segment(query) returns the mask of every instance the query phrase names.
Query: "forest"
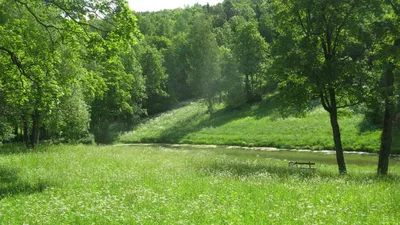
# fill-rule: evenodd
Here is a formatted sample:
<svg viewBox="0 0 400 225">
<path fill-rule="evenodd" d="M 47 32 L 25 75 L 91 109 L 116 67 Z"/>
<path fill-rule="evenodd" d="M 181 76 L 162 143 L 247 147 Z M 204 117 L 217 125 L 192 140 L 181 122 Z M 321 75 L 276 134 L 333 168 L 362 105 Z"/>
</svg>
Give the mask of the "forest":
<svg viewBox="0 0 400 225">
<path fill-rule="evenodd" d="M 147 117 L 166 111 L 178 103 L 193 99 L 203 99 L 211 115 L 214 111 L 214 105 L 221 102 L 234 109 L 246 104 L 256 104 L 269 94 L 276 93 L 281 100 L 280 109 L 283 115 L 300 114 L 315 107 L 321 107 L 329 113 L 339 172 L 347 173 L 337 113 L 343 108 L 350 108 L 362 112 L 368 119 L 382 128 L 378 173 L 386 174 L 392 141 L 392 129 L 400 123 L 399 59 L 400 55 L 400 0 L 318 0 L 226 0 L 216 5 L 195 5 L 191 7 L 155 12 L 132 12 L 124 0 L 105 1 L 19 0 L 0 0 L 0 143 L 23 143 L 29 147 L 34 147 L 41 142 L 62 143 L 112 143 L 120 132 L 127 131 Z"/>
</svg>

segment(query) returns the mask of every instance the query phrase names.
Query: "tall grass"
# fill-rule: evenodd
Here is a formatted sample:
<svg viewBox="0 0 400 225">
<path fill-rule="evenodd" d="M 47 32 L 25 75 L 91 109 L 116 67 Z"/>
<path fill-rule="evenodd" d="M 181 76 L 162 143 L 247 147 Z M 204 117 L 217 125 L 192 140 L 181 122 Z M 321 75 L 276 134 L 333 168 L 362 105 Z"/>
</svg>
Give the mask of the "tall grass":
<svg viewBox="0 0 400 225">
<path fill-rule="evenodd" d="M 135 128 L 133 131 L 121 136 L 118 142 L 127 143 L 154 142 L 161 143 L 219 144 L 224 145 L 257 146 L 264 146 L 286 148 L 329 149 L 334 148 L 329 116 L 323 109 L 317 108 L 302 117 L 291 116 L 283 119 L 276 109 L 277 103 L 270 100 L 258 105 L 248 106 L 238 110 L 230 110 L 220 105 L 216 112 L 211 115 L 207 114 L 207 107 L 200 102 L 194 102 L 187 106 L 170 111 L 153 118 Z M 366 122 L 363 115 L 341 111 L 339 122 L 341 127 L 343 147 L 347 150 L 356 150 L 376 152 L 379 148 L 381 130 Z M 393 148 L 394 152 L 400 153 L 400 132 L 395 130 Z"/>
<path fill-rule="evenodd" d="M 52 146 L 41 147 L 33 152 L 12 154 L 0 147 L 0 224 L 396 224 L 400 219 L 400 187 L 400 163 L 393 160 L 389 177 L 375 177 L 375 166 L 365 166 L 349 165 L 350 176 L 339 176 L 335 165 L 318 163 L 315 171 L 287 168 L 287 162 L 279 159 L 270 159 L 266 153 L 254 152 L 249 156 L 245 155 L 246 151 L 217 149 L 213 150 L 182 148 L 178 149 L 159 147 L 120 147 Z"/>
</svg>

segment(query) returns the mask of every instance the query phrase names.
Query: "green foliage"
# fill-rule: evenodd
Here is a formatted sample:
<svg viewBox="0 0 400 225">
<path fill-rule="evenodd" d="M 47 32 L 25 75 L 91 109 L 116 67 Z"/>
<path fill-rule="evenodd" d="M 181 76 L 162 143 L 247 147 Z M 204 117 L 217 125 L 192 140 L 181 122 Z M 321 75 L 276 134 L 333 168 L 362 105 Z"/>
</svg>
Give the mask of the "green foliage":
<svg viewBox="0 0 400 225">
<path fill-rule="evenodd" d="M 253 102 L 258 101 L 262 98 L 263 92 L 263 88 L 267 79 L 266 80 L 265 68 L 268 62 L 267 57 L 268 50 L 267 45 L 265 41 L 261 36 L 257 28 L 257 24 L 254 22 L 247 22 L 238 26 L 235 39 L 235 44 L 233 48 L 235 56 L 236 56 L 239 64 L 239 72 L 245 75 L 245 87 L 247 98 L 247 102 Z"/>
<path fill-rule="evenodd" d="M 163 66 L 164 62 L 164 58 L 160 51 L 155 48 L 149 46 L 145 43 L 141 43 L 142 46 L 138 50 L 139 55 L 139 60 L 141 65 L 143 76 L 145 80 L 147 100 L 144 103 L 144 108 L 146 108 L 149 115 L 155 114 L 167 109 L 168 107 L 168 95 L 166 91 L 166 86 L 168 78 L 165 67 Z"/>
<path fill-rule="evenodd" d="M 229 20 L 237 14 L 238 14 L 237 10 L 233 4 L 231 0 L 227 0 L 222 3 L 224 12 L 225 12 L 227 20 Z"/>
<path fill-rule="evenodd" d="M 60 99 L 59 106 L 53 110 L 46 116 L 46 120 L 44 123 L 47 128 L 47 131 L 52 138 L 61 138 L 69 142 L 73 141 L 77 141 L 87 136 L 89 132 L 90 116 L 90 109 L 84 100 L 82 92 L 81 87 L 75 87 L 72 93 L 64 96 Z"/>
<path fill-rule="evenodd" d="M 214 34 L 215 32 L 217 42 L 219 46 L 231 47 L 233 40 L 233 33 L 231 27 L 228 23 L 224 23 L 223 27 L 219 27 L 214 29 Z"/>
<path fill-rule="evenodd" d="M 169 102 L 159 98 L 154 101 L 157 106 L 160 102 L 168 104 L 197 97 L 204 97 L 211 107 L 214 101 L 213 97 L 218 93 L 221 101 L 229 93 L 231 103 L 237 105 L 242 104 L 242 91 L 246 88 L 237 75 L 236 70 L 238 62 L 237 58 L 241 57 L 244 62 L 246 57 L 255 53 L 254 58 L 266 57 L 266 46 L 258 31 L 258 26 L 255 19 L 266 13 L 267 8 L 263 2 L 252 3 L 245 1 L 227 1 L 213 6 L 203 6 L 197 5 L 183 9 L 165 10 L 158 12 L 151 12 L 139 13 L 139 27 L 145 35 L 145 42 L 157 48 L 164 57 L 165 61 L 164 65 L 168 76 L 167 92 L 170 96 Z M 253 83 L 248 85 L 256 91 L 259 100 L 263 94 L 267 81 L 265 74 L 268 61 L 255 59 L 255 63 L 241 62 L 247 66 L 245 69 L 252 70 L 251 79 Z M 222 59 L 216 59 L 220 56 L 224 58 L 223 53 L 218 53 L 214 38 L 219 46 L 229 49 L 241 48 L 244 52 L 248 46 L 235 47 L 243 41 L 235 38 L 241 35 L 243 39 L 249 39 L 246 35 L 247 29 L 238 34 L 239 30 L 248 20 L 252 26 L 252 32 L 249 36 L 256 50 L 250 50 L 247 56 L 240 57 L 235 50 L 232 57 L 228 57 L 226 62 Z M 225 71 L 220 76 L 218 71 L 228 66 L 234 66 L 230 71 Z M 244 69 L 240 71 L 243 80 Z M 236 71 L 231 75 L 226 72 Z M 229 87 L 228 82 L 235 85 Z M 263 22 L 267 23 L 267 16 Z M 234 93 L 235 88 L 238 92 Z"/>
<path fill-rule="evenodd" d="M 171 40 L 163 36 L 150 36 L 145 39 L 159 51 L 164 51 L 168 50 L 171 46 Z"/>
<path fill-rule="evenodd" d="M 181 33 L 172 39 L 172 45 L 170 49 L 166 52 L 165 57 L 165 65 L 167 74 L 169 75 L 168 80 L 168 92 L 171 97 L 177 101 L 181 101 L 189 99 L 193 97 L 192 91 L 188 83 L 189 66 L 187 58 L 189 53 L 189 43 L 187 39 L 187 34 Z"/>
<path fill-rule="evenodd" d="M 220 50 L 221 70 L 221 88 L 225 93 L 226 97 L 225 98 L 227 105 L 233 107 L 233 108 L 238 107 L 242 105 L 247 102 L 246 93 L 244 87 L 244 82 L 242 74 L 239 73 L 238 66 L 237 62 L 232 53 L 230 49 L 221 46 Z"/>
<path fill-rule="evenodd" d="M 207 19 L 205 15 L 199 14 L 195 20 L 191 31 L 188 37 L 190 48 L 189 46 L 190 52 L 187 59 L 190 66 L 188 81 L 193 91 L 197 97 L 205 98 L 208 106 L 209 112 L 213 111 L 214 96 L 219 92 L 218 88 L 220 77 L 219 50 L 215 36 L 212 32 L 211 22 Z"/>
<path fill-rule="evenodd" d="M 94 101 L 98 103 L 103 99 L 115 102 L 112 109 L 103 106 L 106 117 L 123 114 L 134 114 L 133 109 L 140 105 L 141 99 L 135 99 L 131 96 L 141 95 L 133 92 L 134 90 L 139 92 L 143 89 L 135 89 L 135 77 L 141 74 L 128 74 L 128 67 L 125 68 L 121 59 L 137 41 L 140 34 L 136 27 L 136 19 L 127 6 L 125 1 L 116 1 L 68 2 L 49 1 L 45 4 L 39 1 L 30 0 L 26 1 L 13 0 L 0 3 L 0 14 L 2 19 L 0 23 L 0 67 L 3 72 L 0 78 L 2 96 L 5 100 L 8 110 L 5 114 L 9 120 L 14 119 L 13 125 L 19 131 L 23 131 L 25 142 L 29 142 L 28 137 L 33 147 L 37 144 L 40 136 L 44 139 L 49 138 L 63 138 L 69 141 L 76 140 L 88 135 L 88 123 L 91 115 L 92 124 L 97 123 L 97 114 L 93 113 L 97 108 L 89 108 Z M 109 111 L 117 111 L 122 113 L 114 113 Z"/>
<path fill-rule="evenodd" d="M 364 11 L 367 5 L 351 3 L 347 1 L 318 1 L 311 4 L 304 2 L 290 2 L 286 5 L 278 2 L 275 6 L 276 17 L 281 20 L 277 29 L 281 36 L 274 42 L 272 53 L 275 57 L 271 72 L 275 74 L 280 83 L 280 88 L 287 96 L 284 101 L 296 104 L 306 103 L 313 99 L 328 96 L 328 88 L 333 89 L 338 97 L 338 106 L 345 106 L 356 102 L 368 93 L 363 87 L 370 85 L 372 74 L 367 71 L 366 54 L 353 56 L 349 47 L 362 43 L 362 27 L 367 26 L 362 20 Z"/>
<path fill-rule="evenodd" d="M 11 124 L 6 121 L 5 121 L 1 119 L 0 122 L 0 144 L 4 142 L 4 141 L 8 141 L 13 138 L 14 138 L 13 129 Z"/>
</svg>

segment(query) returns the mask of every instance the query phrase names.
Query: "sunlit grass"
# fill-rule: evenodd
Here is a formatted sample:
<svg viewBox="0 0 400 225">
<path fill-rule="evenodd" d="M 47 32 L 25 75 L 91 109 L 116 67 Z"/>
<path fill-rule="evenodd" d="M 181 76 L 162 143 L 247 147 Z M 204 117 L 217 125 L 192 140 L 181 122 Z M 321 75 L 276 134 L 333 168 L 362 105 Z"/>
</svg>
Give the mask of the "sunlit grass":
<svg viewBox="0 0 400 225">
<path fill-rule="evenodd" d="M 303 117 L 293 117 L 283 118 L 274 108 L 276 103 L 264 103 L 259 105 L 249 106 L 239 110 L 227 110 L 221 104 L 213 115 L 208 115 L 206 106 L 199 102 L 193 102 L 187 106 L 162 114 L 141 124 L 132 131 L 121 136 L 118 142 L 127 143 L 152 142 L 161 143 L 217 144 L 222 145 L 260 146 L 287 148 L 328 149 L 334 149 L 332 133 L 328 113 L 321 108 L 317 108 Z M 339 121 L 341 127 L 343 147 L 347 150 L 357 150 L 375 152 L 379 149 L 380 137 L 380 130 L 364 121 L 364 115 L 347 113 L 340 116 Z M 394 135 L 393 152 L 400 152 L 400 134 L 397 130 Z"/>
<path fill-rule="evenodd" d="M 333 163 L 321 164 L 327 159 L 334 156 L 314 154 L 313 159 L 318 164 L 315 171 L 288 168 L 287 161 L 280 159 L 290 157 L 290 152 L 281 156 L 269 152 L 229 149 L 204 149 L 152 147 L 133 147 L 129 146 L 115 147 L 57 146 L 59 147 L 41 147 L 33 152 L 12 154 L 1 147 L 0 152 L 7 152 L 0 156 L 0 224 L 396 224 L 400 219 L 400 186 L 400 165 L 398 161 L 393 161 L 390 170 L 391 175 L 385 178 L 375 176 L 375 157 L 352 156 L 361 161 L 367 161 L 367 165 L 359 166 L 349 163 L 349 176 L 337 176 L 337 168 Z M 303 153 L 294 157 L 305 160 L 311 157 L 310 153 Z"/>
</svg>

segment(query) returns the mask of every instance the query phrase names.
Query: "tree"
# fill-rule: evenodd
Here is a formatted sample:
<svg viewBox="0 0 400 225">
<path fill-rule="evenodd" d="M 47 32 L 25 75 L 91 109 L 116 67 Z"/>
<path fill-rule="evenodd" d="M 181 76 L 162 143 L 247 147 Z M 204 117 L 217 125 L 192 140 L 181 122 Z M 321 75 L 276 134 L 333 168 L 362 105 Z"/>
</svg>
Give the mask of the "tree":
<svg viewBox="0 0 400 225">
<path fill-rule="evenodd" d="M 221 4 L 223 5 L 223 9 L 225 13 L 226 17 L 228 21 L 237 14 L 237 12 L 231 0 L 226 0 Z"/>
<path fill-rule="evenodd" d="M 245 89 L 247 100 L 247 102 L 253 102 L 261 100 L 262 94 L 262 89 L 264 81 L 265 75 L 263 70 L 268 62 L 267 59 L 268 48 L 266 42 L 261 36 L 258 30 L 255 22 L 247 22 L 241 25 L 240 25 L 235 35 L 236 35 L 233 50 L 239 64 L 239 69 L 240 73 L 244 74 L 245 78 Z"/>
<path fill-rule="evenodd" d="M 193 97 L 193 93 L 190 86 L 188 77 L 189 77 L 190 66 L 188 60 L 189 51 L 189 47 L 188 34 L 184 33 L 180 33 L 172 39 L 172 43 L 171 48 L 168 49 L 165 54 L 165 65 L 168 76 L 167 92 L 174 101 L 182 101 L 187 100 Z"/>
<path fill-rule="evenodd" d="M 391 152 L 392 142 L 392 137 L 393 121 L 395 114 L 395 107 L 396 103 L 394 91 L 395 87 L 395 70 L 399 67 L 400 45 L 400 40 L 399 36 L 400 32 L 399 28 L 400 14 L 400 1 L 392 0 L 385 3 L 378 2 L 378 8 L 382 11 L 378 11 L 378 15 L 379 21 L 375 22 L 373 28 L 375 32 L 377 40 L 375 42 L 375 60 L 374 65 L 383 72 L 381 89 L 380 93 L 383 100 L 384 109 L 383 118 L 383 125 L 381 137 L 381 141 L 377 171 L 378 175 L 385 175 L 388 173 L 389 163 L 389 157 Z"/>
<path fill-rule="evenodd" d="M 188 56 L 188 61 L 190 66 L 190 70 L 188 79 L 192 89 L 193 89 L 195 94 L 199 97 L 205 98 L 206 100 L 209 112 L 213 112 L 213 103 L 215 95 L 218 93 L 218 84 L 220 77 L 220 71 L 218 55 L 219 55 L 217 42 L 215 36 L 212 32 L 212 26 L 211 21 L 208 20 L 204 14 L 198 14 L 195 20 L 191 31 L 189 35 L 190 54 Z"/>
<path fill-rule="evenodd" d="M 222 92 L 226 95 L 225 97 L 225 101 L 227 105 L 234 108 L 242 105 L 247 102 L 246 93 L 244 87 L 244 80 L 243 75 L 239 73 L 238 64 L 231 50 L 225 47 L 221 47 L 220 50 L 221 79 L 221 84 L 220 88 Z"/>
<path fill-rule="evenodd" d="M 23 121 L 23 126 L 25 142 L 33 147 L 39 142 L 39 131 L 43 113 L 53 108 L 55 102 L 54 100 L 60 96 L 61 85 L 57 82 L 57 66 L 60 62 L 61 49 L 55 43 L 63 37 L 68 43 L 69 37 L 63 33 L 54 33 L 48 30 L 41 24 L 35 21 L 33 14 L 28 5 L 19 1 L 14 2 L 9 2 L 8 5 L 1 5 L 1 8 L 7 7 L 8 11 L 2 11 L 4 22 L 1 26 L 2 37 L 0 50 L 9 55 L 10 59 L 5 66 L 9 68 L 7 75 L 8 81 L 17 81 L 17 83 L 10 83 L 8 90 L 12 90 L 11 86 L 21 91 L 20 93 L 9 92 L 6 96 L 7 100 L 19 110 Z M 56 12 L 52 10 L 47 11 L 49 17 L 55 16 Z M 19 4 L 26 7 L 26 11 L 22 11 L 17 8 Z M 28 134 L 28 123 L 31 122 L 31 135 Z M 27 139 L 30 135 L 30 140 Z M 9 67 L 12 65 L 16 67 Z M 19 100 L 14 97 L 20 98 Z"/>
<path fill-rule="evenodd" d="M 383 127 L 381 136 L 381 140 L 377 173 L 381 175 L 385 175 L 388 173 L 389 161 L 389 157 L 391 152 L 392 140 L 392 130 L 393 126 L 394 110 L 395 106 L 393 96 L 394 98 L 394 73 L 395 65 L 392 63 L 388 63 L 386 70 L 383 77 L 384 79 L 384 88 L 383 86 L 384 91 L 383 96 L 384 94 L 384 114 Z"/>
<path fill-rule="evenodd" d="M 214 29 L 214 34 L 215 32 L 217 42 L 219 46 L 231 47 L 232 46 L 233 38 L 233 33 L 230 25 L 228 24 L 230 23 L 225 23 L 222 27 L 218 27 Z"/>
<path fill-rule="evenodd" d="M 142 42 L 138 52 L 140 54 L 139 58 L 146 86 L 146 92 L 147 98 L 144 102 L 144 107 L 150 115 L 161 112 L 169 107 L 166 105 L 168 104 L 167 99 L 168 95 L 166 92 L 166 85 L 168 78 L 165 67 L 163 66 L 164 62 L 164 56 L 157 49 L 147 45 L 147 44 Z"/>
<path fill-rule="evenodd" d="M 366 17 L 368 2 L 359 0 L 346 1 L 342 0 L 314 1 L 303 0 L 305 1 L 276 1 L 274 5 L 274 11 L 277 12 L 276 17 L 279 22 L 277 31 L 279 36 L 274 44 L 272 55 L 275 56 L 272 70 L 279 82 L 279 87 L 287 102 L 291 102 L 302 109 L 307 108 L 307 103 L 312 99 L 319 98 L 322 106 L 329 113 L 333 136 L 339 173 L 346 174 L 347 170 L 344 157 L 337 110 L 357 103 L 363 95 L 363 86 L 368 80 L 368 75 L 364 51 L 368 46 L 362 42 L 363 31 L 362 27 Z"/>
</svg>

